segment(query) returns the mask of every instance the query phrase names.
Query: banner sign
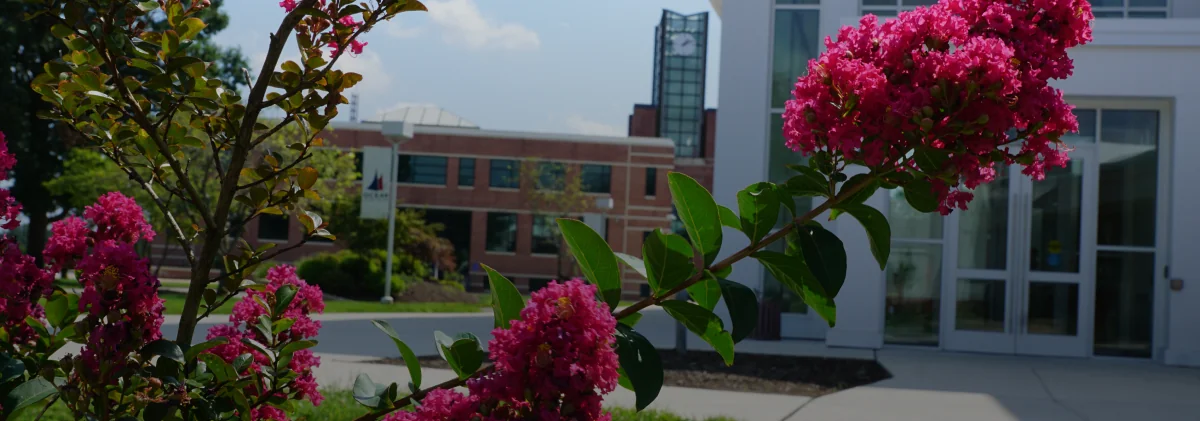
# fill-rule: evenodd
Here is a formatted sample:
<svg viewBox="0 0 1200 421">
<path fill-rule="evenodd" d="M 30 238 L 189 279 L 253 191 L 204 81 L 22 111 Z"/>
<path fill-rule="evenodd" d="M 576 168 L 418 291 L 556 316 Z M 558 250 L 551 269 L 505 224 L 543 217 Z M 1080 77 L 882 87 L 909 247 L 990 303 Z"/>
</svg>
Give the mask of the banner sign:
<svg viewBox="0 0 1200 421">
<path fill-rule="evenodd" d="M 365 219 L 387 219 L 389 214 L 388 209 L 390 205 L 390 200 L 388 188 L 393 185 L 388 179 L 392 175 L 389 167 L 392 163 L 391 148 L 385 147 L 364 147 L 363 151 L 361 207 L 360 218 Z"/>
</svg>

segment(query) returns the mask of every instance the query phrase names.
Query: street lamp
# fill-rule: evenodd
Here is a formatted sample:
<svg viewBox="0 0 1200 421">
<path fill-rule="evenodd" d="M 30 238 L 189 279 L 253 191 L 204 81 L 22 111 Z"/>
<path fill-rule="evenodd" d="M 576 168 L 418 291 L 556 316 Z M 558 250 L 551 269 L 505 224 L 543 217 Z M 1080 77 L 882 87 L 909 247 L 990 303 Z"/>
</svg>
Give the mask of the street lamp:
<svg viewBox="0 0 1200 421">
<path fill-rule="evenodd" d="M 398 155 L 400 145 L 413 139 L 414 131 L 414 125 L 401 121 L 384 121 L 382 125 L 381 133 L 391 144 L 390 166 L 388 188 L 389 200 L 387 250 L 385 269 L 383 275 L 384 293 L 381 299 L 382 304 L 390 304 L 394 302 L 391 292 L 392 282 L 391 282 L 393 262 L 394 246 L 395 218 L 397 202 L 396 198 Z"/>
</svg>

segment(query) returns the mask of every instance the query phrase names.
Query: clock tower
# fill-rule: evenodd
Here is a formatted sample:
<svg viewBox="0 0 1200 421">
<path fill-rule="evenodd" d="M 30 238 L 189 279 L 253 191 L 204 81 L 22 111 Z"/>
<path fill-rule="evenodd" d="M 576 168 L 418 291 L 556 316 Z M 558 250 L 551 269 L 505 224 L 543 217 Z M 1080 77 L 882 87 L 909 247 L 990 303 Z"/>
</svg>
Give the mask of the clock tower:
<svg viewBox="0 0 1200 421">
<path fill-rule="evenodd" d="M 657 108 L 657 136 L 672 139 L 676 145 L 676 156 L 683 158 L 700 158 L 712 153 L 704 150 L 704 109 L 708 31 L 708 12 L 684 15 L 668 10 L 664 10 L 659 24 L 656 28 L 656 33 L 652 104 Z"/>
</svg>

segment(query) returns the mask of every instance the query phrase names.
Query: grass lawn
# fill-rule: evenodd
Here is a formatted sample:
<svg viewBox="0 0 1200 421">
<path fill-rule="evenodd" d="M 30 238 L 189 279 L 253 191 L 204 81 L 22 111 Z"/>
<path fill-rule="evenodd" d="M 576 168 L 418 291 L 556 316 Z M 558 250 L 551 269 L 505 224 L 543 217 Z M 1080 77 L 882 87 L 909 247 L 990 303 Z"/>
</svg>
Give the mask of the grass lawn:
<svg viewBox="0 0 1200 421">
<path fill-rule="evenodd" d="M 320 406 L 314 407 L 306 401 L 298 405 L 289 414 L 292 420 L 303 421 L 327 420 L 336 421 L 351 420 L 366 413 L 366 409 L 358 405 L 348 391 L 324 391 L 325 400 Z M 614 408 L 612 412 L 614 421 L 687 421 L 691 419 L 669 413 L 657 411 L 645 411 L 638 413 L 630 409 Z M 41 420 L 48 421 L 72 421 L 73 419 L 65 407 L 60 403 L 55 403 Z M 33 421 L 42 409 L 42 405 L 36 405 L 13 418 L 14 421 Z M 728 418 L 710 418 L 703 421 L 734 421 Z"/>
<path fill-rule="evenodd" d="M 484 306 L 480 304 L 458 303 L 413 303 L 399 302 L 392 304 L 385 304 L 377 302 L 351 301 L 339 301 L 325 301 L 325 313 L 386 313 L 393 312 L 398 313 L 405 312 L 410 313 L 414 312 L 433 313 L 464 312 L 479 312 Z M 185 301 L 185 294 L 163 292 L 159 295 L 165 300 L 166 314 L 181 314 Z M 236 298 L 222 305 L 214 314 L 230 314 Z"/>
</svg>

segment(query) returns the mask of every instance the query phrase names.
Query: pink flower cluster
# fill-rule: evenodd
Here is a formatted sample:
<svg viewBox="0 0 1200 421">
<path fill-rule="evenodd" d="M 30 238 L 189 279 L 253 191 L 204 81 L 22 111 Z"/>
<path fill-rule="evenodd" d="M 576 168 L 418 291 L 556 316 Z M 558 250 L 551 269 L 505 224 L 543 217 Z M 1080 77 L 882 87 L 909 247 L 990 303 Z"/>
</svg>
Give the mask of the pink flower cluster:
<svg viewBox="0 0 1200 421">
<path fill-rule="evenodd" d="M 225 336 L 230 341 L 207 351 L 229 362 L 244 354 L 250 353 L 254 358 L 246 372 L 256 372 L 264 365 L 270 366 L 269 358 L 243 343 L 241 339 L 252 339 L 264 344 L 271 344 L 280 341 L 295 341 L 316 337 L 321 326 L 320 322 L 311 319 L 311 315 L 321 313 L 324 309 L 323 295 L 319 287 L 308 284 L 297 276 L 293 266 L 281 265 L 269 270 L 266 277 L 269 282 L 263 291 L 248 290 L 245 297 L 235 305 L 229 320 L 231 324 L 214 326 L 208 331 L 207 340 Z M 310 348 L 294 352 L 288 368 L 300 375 L 288 385 L 291 390 L 299 392 L 298 398 L 310 400 L 314 405 L 319 405 L 324 399 L 318 388 L 312 369 L 320 365 L 320 359 L 314 355 Z M 274 338 L 267 338 L 251 326 L 258 323 L 259 317 L 270 313 L 259 302 L 274 306 L 276 292 L 285 285 L 294 287 L 297 293 L 280 317 L 294 321 L 290 328 L 280 333 Z M 286 413 L 274 407 L 265 406 L 253 409 L 252 419 L 288 420 Z M 246 391 L 249 398 L 257 397 L 267 392 L 250 386 Z"/>
<path fill-rule="evenodd" d="M 85 207 L 84 216 L 87 220 L 76 217 L 68 217 L 51 224 L 51 235 L 43 252 L 43 256 L 52 268 L 60 269 L 80 260 L 91 246 L 100 247 L 106 243 L 132 245 L 142 239 L 149 241 L 155 237 L 155 232 L 146 220 L 142 209 L 134 199 L 117 192 L 109 192 L 99 197 L 94 205 Z M 95 226 L 95 231 L 89 228 L 87 219 Z"/>
<path fill-rule="evenodd" d="M 325 42 L 327 47 L 331 49 L 331 56 L 337 57 L 348 47 L 353 55 L 361 54 L 368 43 L 356 39 L 346 41 L 351 33 L 363 23 L 356 21 L 352 15 L 339 16 L 338 2 L 329 2 L 325 0 L 318 0 L 314 7 L 328 14 L 337 24 L 335 25 L 326 20 L 310 16 L 302 30 L 313 30 L 316 34 L 326 29 L 330 30 L 328 38 Z M 281 0 L 278 5 L 290 13 L 299 6 L 298 0 Z"/>
<path fill-rule="evenodd" d="M 150 273 L 148 261 L 138 256 L 132 244 L 113 240 L 105 240 L 95 245 L 92 250 L 81 258 L 76 266 L 83 289 L 79 302 L 79 311 L 85 315 L 83 323 L 90 331 L 88 342 L 81 353 L 82 361 L 92 374 L 110 373 L 125 366 L 126 358 L 148 343 L 161 338 L 161 328 L 163 321 L 164 301 L 158 296 L 159 280 Z M 103 384 L 109 384 L 113 378 L 97 378 Z M 106 364 L 110 369 L 103 369 Z"/>
<path fill-rule="evenodd" d="M 434 390 L 426 397 L 415 412 L 398 412 L 390 415 L 384 420 L 399 421 L 465 420 L 470 419 L 493 420 L 560 420 L 606 420 L 611 418 L 601 410 L 601 396 L 612 391 L 617 384 L 619 363 L 613 346 L 616 323 L 606 305 L 596 300 L 596 287 L 579 280 L 572 280 L 565 283 L 554 282 L 534 293 L 520 320 L 514 320 L 509 329 L 493 330 L 494 339 L 489 342 L 490 358 L 495 363 L 494 372 L 468 382 L 469 396 L 450 390 Z"/>
<path fill-rule="evenodd" d="M 1047 165 L 1064 166 L 1068 158 L 1060 137 L 1077 129 L 1077 123 L 1061 92 L 1049 85 L 1050 80 L 1068 77 L 1074 68 L 1066 50 L 1090 41 L 1092 13 L 1087 0 L 942 0 L 940 4 L 903 13 L 881 25 L 873 14 L 862 17 L 859 27 L 842 27 L 836 41 L 826 38 L 827 51 L 809 63 L 808 74 L 799 78 L 785 112 L 783 132 L 789 148 L 804 153 L 827 152 L 850 163 L 865 165 L 874 169 L 908 171 L 929 176 L 944 214 L 956 207 L 964 209 L 972 196 L 967 190 L 995 179 L 995 166 L 1019 162 L 1025 165 L 1024 173 L 1041 180 Z M 925 161 L 925 169 L 912 154 L 918 148 L 949 158 Z M 1023 140 L 1019 148 L 1009 145 Z"/>
<path fill-rule="evenodd" d="M 19 223 L 18 217 L 21 207 L 11 195 L 10 191 L 6 189 L 0 189 L 0 228 L 7 229 L 14 229 Z M 8 151 L 5 134 L 0 131 L 0 181 L 7 179 L 7 172 L 15 165 L 16 161 L 15 157 Z"/>
</svg>

